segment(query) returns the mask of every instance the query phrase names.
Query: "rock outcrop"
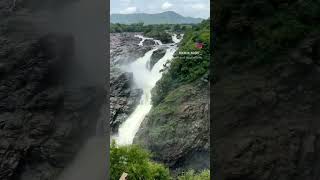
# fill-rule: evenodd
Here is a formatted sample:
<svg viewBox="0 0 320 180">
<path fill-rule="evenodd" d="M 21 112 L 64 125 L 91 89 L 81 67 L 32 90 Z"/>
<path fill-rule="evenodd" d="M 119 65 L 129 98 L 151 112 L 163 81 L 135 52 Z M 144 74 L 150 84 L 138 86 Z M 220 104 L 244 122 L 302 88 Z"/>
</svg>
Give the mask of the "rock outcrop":
<svg viewBox="0 0 320 180">
<path fill-rule="evenodd" d="M 66 73 L 70 68 L 77 69 L 81 72 L 77 67 L 73 66 L 74 50 L 74 41 L 71 34 L 47 33 L 36 28 L 39 23 L 46 22 L 46 17 L 38 17 L 31 13 L 22 1 L 17 1 L 16 7 L 12 8 L 12 1 L 4 0 L 0 4 L 0 74 L 0 180 L 6 180 L 19 179 L 23 180 L 50 179 L 55 179 L 68 164 L 88 137 L 95 134 L 96 125 L 99 114 L 99 108 L 104 100 L 104 88 L 91 85 L 81 86 L 72 85 L 65 79 Z"/>
<path fill-rule="evenodd" d="M 212 175 L 214 179 L 225 180 L 298 180 L 302 179 L 307 180 L 319 179 L 320 175 L 319 155 L 319 133 L 320 125 L 318 121 L 320 116 L 319 92 L 320 88 L 319 54 L 320 36 L 318 29 L 314 28 L 314 23 L 319 19 L 316 12 L 320 9 L 319 2 L 311 1 L 272 1 L 264 0 L 239 3 L 233 0 L 223 1 L 217 1 L 213 7 L 216 39 L 213 57 L 214 61 L 212 105 L 212 148 L 213 168 Z"/>
<path fill-rule="evenodd" d="M 117 73 L 113 72 L 110 79 L 110 123 L 111 131 L 112 133 L 116 133 L 118 129 L 119 125 L 123 123 L 133 111 L 137 104 L 138 104 L 142 94 L 142 90 L 140 89 L 133 88 L 133 75 L 132 73 L 124 72 L 119 72 Z"/>
<path fill-rule="evenodd" d="M 161 48 L 157 50 L 153 52 L 153 53 L 150 60 L 148 67 L 149 70 L 152 70 L 153 66 L 165 55 L 166 51 L 166 49 L 165 48 Z"/>
<path fill-rule="evenodd" d="M 164 66 L 162 77 L 156 84 L 152 91 L 152 109 L 144 120 L 133 142 L 139 145 L 151 152 L 154 160 L 166 164 L 174 175 L 178 175 L 183 172 L 193 169 L 197 171 L 202 171 L 210 168 L 210 132 L 209 109 L 209 87 L 208 78 L 209 44 L 209 21 L 204 21 L 191 31 L 187 32 L 183 39 L 179 45 L 179 49 L 175 53 L 174 58 L 170 61 L 170 65 Z M 205 46 L 202 50 L 193 49 L 195 41 L 201 37 L 207 37 L 202 39 Z M 200 55 L 196 56 L 191 55 L 179 56 L 180 51 L 198 51 Z"/>
<path fill-rule="evenodd" d="M 209 168 L 210 161 L 207 157 L 209 156 L 210 143 L 209 106 L 209 84 L 200 80 L 193 83 L 182 86 L 170 92 L 162 102 L 153 108 L 143 122 L 134 140 L 134 144 L 138 144 L 152 152 L 155 160 L 164 163 L 170 167 L 173 171 L 177 172 L 181 170 L 186 170 L 190 168 L 200 170 Z"/>
<path fill-rule="evenodd" d="M 138 46 L 141 40 L 140 38 L 134 37 L 134 35 L 140 34 L 138 33 L 111 33 L 110 36 L 110 49 L 111 67 L 115 65 L 120 65 L 127 64 L 134 61 L 138 58 L 143 56 L 147 51 L 151 50 L 153 44 L 155 43 L 148 43 L 144 45 L 146 46 Z"/>
<path fill-rule="evenodd" d="M 0 177 L 2 179 L 22 178 L 28 177 L 44 179 L 49 179 L 57 175 L 61 169 L 65 167 L 77 151 L 83 141 L 89 136 L 95 133 L 96 123 L 91 120 L 97 118 L 92 114 L 102 101 L 96 101 L 102 98 L 95 96 L 102 93 L 95 87 L 78 87 L 66 88 L 59 74 L 63 71 L 62 65 L 70 56 L 69 52 L 64 52 L 64 50 L 69 50 L 72 44 L 68 36 L 51 35 L 42 37 L 34 42 L 26 43 L 26 45 L 18 43 L 26 49 L 22 50 L 18 47 L 7 44 L 1 47 L 12 48 L 17 48 L 22 51 L 13 50 L 6 52 L 4 60 L 9 60 L 2 64 L 1 80 L 0 87 L 0 94 L 1 102 L 0 107 L 1 127 L 0 132 L 1 136 L 0 155 L 1 160 Z M 62 56 L 56 56 L 57 53 Z"/>
<path fill-rule="evenodd" d="M 130 72 L 125 72 L 121 67 L 133 62 L 139 58 L 144 56 L 147 51 L 151 50 L 154 45 L 154 41 L 149 40 L 145 40 L 143 46 L 139 46 L 141 39 L 134 36 L 141 33 L 111 33 L 110 38 L 111 42 L 110 47 L 110 53 L 111 57 L 110 62 L 110 125 L 112 133 L 117 133 L 119 125 L 123 123 L 133 111 L 139 102 L 142 94 L 142 90 L 135 87 L 133 79 L 133 74 Z"/>
</svg>

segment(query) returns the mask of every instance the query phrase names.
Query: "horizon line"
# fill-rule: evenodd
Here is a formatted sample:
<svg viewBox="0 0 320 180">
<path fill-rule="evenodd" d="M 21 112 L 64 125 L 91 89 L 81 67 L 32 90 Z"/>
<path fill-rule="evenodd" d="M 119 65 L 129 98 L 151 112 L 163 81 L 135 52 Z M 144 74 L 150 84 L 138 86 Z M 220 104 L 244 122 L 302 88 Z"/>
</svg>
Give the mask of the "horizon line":
<svg viewBox="0 0 320 180">
<path fill-rule="evenodd" d="M 199 17 L 194 17 L 181 15 L 181 14 L 176 12 L 176 11 L 171 10 L 169 11 L 165 11 L 154 13 L 142 12 L 126 13 L 119 13 L 121 12 L 117 13 L 111 13 L 110 11 L 110 15 L 116 15 L 114 14 L 119 15 L 125 15 L 140 14 L 149 14 L 147 15 L 159 14 L 167 12 L 173 12 L 181 16 L 189 18 L 195 18 L 202 19 L 206 19 L 210 18 L 210 14 L 207 18 Z"/>
</svg>

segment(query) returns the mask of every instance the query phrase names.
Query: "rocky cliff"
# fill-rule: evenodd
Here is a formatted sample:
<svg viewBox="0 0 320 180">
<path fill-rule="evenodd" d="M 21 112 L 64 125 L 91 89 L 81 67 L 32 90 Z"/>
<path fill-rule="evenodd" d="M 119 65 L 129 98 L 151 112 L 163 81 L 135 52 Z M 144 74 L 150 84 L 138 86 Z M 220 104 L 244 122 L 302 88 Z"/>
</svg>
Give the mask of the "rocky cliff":
<svg viewBox="0 0 320 180">
<path fill-rule="evenodd" d="M 74 40 L 72 34 L 56 33 L 50 33 L 40 30 L 39 26 L 50 23 L 46 16 L 36 16 L 36 7 L 33 1 L 13 1 L 5 0 L 0 2 L 0 79 L 0 179 L 5 180 L 17 179 L 28 180 L 39 179 L 43 180 L 50 179 L 55 179 L 73 158 L 85 140 L 96 133 L 96 125 L 99 114 L 99 108 L 102 104 L 104 92 L 103 88 L 93 85 L 77 85 L 66 79 L 68 73 L 71 68 L 81 72 L 81 69 L 74 64 Z M 38 3 L 39 7 L 44 8 L 49 1 Z M 80 75 L 78 81 L 84 80 Z"/>
<path fill-rule="evenodd" d="M 177 174 L 190 169 L 201 170 L 210 169 L 210 160 L 209 156 L 210 148 L 209 94 L 208 71 L 209 54 L 210 34 L 209 30 L 210 26 L 209 21 L 204 21 L 193 29 L 189 29 L 184 36 L 174 57 L 163 70 L 164 72 L 162 77 L 157 83 L 152 92 L 153 107 L 143 122 L 133 142 L 140 145 L 144 148 L 150 150 L 153 155 L 154 160 L 165 164 L 171 169 L 173 174 Z M 185 52 L 199 52 L 199 56 L 182 56 L 178 54 L 182 51 Z M 203 41 L 204 46 L 202 50 L 195 48 L 195 40 Z"/>
<path fill-rule="evenodd" d="M 121 67 L 128 64 L 133 62 L 139 58 L 144 56 L 147 51 L 151 50 L 154 44 L 154 40 L 146 40 L 143 42 L 143 46 L 139 46 L 141 39 L 134 35 L 141 35 L 141 33 L 133 33 L 126 32 L 122 33 L 111 33 L 110 38 L 110 104 L 110 125 L 112 133 L 116 133 L 120 124 L 124 122 L 134 110 L 136 106 L 139 102 L 142 94 L 142 90 L 135 87 L 133 80 L 133 72 L 125 72 Z"/>
<path fill-rule="evenodd" d="M 155 106 L 144 120 L 135 138 L 134 143 L 138 144 L 152 152 L 155 160 L 166 164 L 174 171 L 193 169 L 200 170 L 208 168 L 210 161 L 209 156 L 210 146 L 209 141 L 210 137 L 209 112 L 209 87 L 207 82 L 199 80 L 199 81 L 189 84 L 184 85 L 170 92 L 163 101 L 159 105 Z"/>
<path fill-rule="evenodd" d="M 112 132 L 117 132 L 119 125 L 123 123 L 133 111 L 136 106 L 139 102 L 140 98 L 142 94 L 142 90 L 141 89 L 133 88 L 133 74 L 128 72 L 112 72 L 112 75 L 110 81 L 110 116 L 110 125 Z"/>
<path fill-rule="evenodd" d="M 127 64 L 134 61 L 138 58 L 143 56 L 147 51 L 151 50 L 153 44 L 151 40 L 151 44 L 146 41 L 144 43 L 145 46 L 138 46 L 138 45 L 141 40 L 140 38 L 135 37 L 135 35 L 141 35 L 141 33 L 133 33 L 125 32 L 123 33 L 111 33 L 110 36 L 110 58 L 111 56 L 110 63 L 113 69 L 116 65 L 120 65 Z"/>
<path fill-rule="evenodd" d="M 213 59 L 214 60 L 212 106 L 212 122 L 213 178 L 223 180 L 296 180 L 300 179 L 311 180 L 320 178 L 319 151 L 319 112 L 320 68 L 319 64 L 320 44 L 318 20 L 319 2 L 315 1 L 273 1 L 269 0 L 245 1 L 227 0 L 229 1 L 216 1 L 213 7 L 214 17 L 214 27 L 216 38 Z"/>
</svg>

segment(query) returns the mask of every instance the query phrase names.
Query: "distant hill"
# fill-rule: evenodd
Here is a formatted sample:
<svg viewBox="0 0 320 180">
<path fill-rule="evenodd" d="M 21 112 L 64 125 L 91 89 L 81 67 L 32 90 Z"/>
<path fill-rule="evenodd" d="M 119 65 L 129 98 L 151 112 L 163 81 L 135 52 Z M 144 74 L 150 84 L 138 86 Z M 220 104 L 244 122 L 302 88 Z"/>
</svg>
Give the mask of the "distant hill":
<svg viewBox="0 0 320 180">
<path fill-rule="evenodd" d="M 166 11 L 166 12 L 154 14 L 139 13 L 129 14 L 111 14 L 111 20 L 110 18 L 111 23 L 131 24 L 136 23 L 142 22 L 145 24 L 195 24 L 199 23 L 204 19 L 199 18 L 185 17 L 172 11 Z"/>
</svg>

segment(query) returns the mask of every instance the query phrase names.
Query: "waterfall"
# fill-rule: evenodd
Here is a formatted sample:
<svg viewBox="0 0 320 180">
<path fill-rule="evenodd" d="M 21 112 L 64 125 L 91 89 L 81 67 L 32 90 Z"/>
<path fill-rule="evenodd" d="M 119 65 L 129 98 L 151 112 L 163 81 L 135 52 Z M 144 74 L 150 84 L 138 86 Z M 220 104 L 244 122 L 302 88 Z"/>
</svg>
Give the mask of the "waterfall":
<svg viewBox="0 0 320 180">
<path fill-rule="evenodd" d="M 174 34 L 172 37 L 172 41 L 175 43 L 179 43 L 182 39 L 183 38 L 183 34 L 181 34 L 181 38 L 179 39 L 177 38 L 177 34 Z"/>
<path fill-rule="evenodd" d="M 153 38 L 148 38 L 141 35 L 137 35 L 133 36 L 136 37 L 142 39 L 138 45 L 141 46 L 143 46 L 143 42 L 146 40 L 153 40 Z"/>
<path fill-rule="evenodd" d="M 142 88 L 143 92 L 140 102 L 134 111 L 127 119 L 123 124 L 121 124 L 118 130 L 118 134 L 113 137 L 116 141 L 118 145 L 127 145 L 132 144 L 135 135 L 139 129 L 140 126 L 146 115 L 148 114 L 152 107 L 151 96 L 151 89 L 155 86 L 157 81 L 162 77 L 162 72 L 160 71 L 168 61 L 172 59 L 177 49 L 176 43 L 180 42 L 174 34 L 175 37 L 174 46 L 166 46 L 167 49 L 165 54 L 154 66 L 150 72 L 147 67 L 147 63 L 149 63 L 151 57 L 154 51 L 158 50 L 158 46 L 165 46 L 160 41 L 152 39 L 156 42 L 156 46 L 145 54 L 143 57 L 139 58 L 134 62 L 126 67 L 124 71 L 133 72 L 134 82 L 138 88 Z M 143 41 L 146 39 L 151 39 L 139 35 L 135 36 L 142 39 L 139 45 L 143 46 Z"/>
</svg>

